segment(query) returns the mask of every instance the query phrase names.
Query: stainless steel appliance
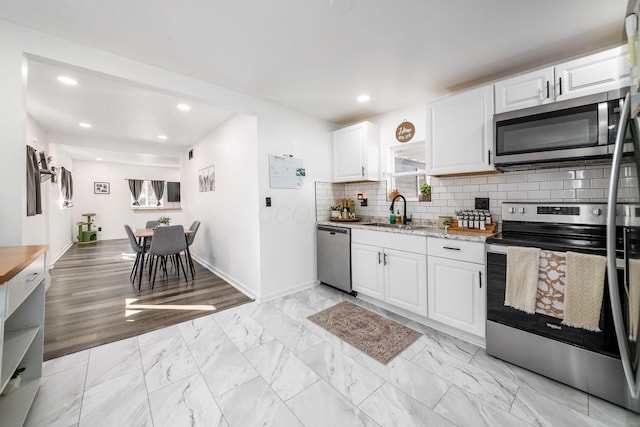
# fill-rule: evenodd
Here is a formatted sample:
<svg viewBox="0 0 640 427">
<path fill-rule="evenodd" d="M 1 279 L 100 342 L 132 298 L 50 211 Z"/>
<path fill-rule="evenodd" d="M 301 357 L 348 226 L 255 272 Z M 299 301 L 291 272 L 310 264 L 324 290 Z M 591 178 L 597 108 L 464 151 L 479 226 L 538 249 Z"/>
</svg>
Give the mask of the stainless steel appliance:
<svg viewBox="0 0 640 427">
<path fill-rule="evenodd" d="M 320 282 L 341 290 L 345 292 L 353 294 L 351 276 L 351 231 L 349 228 L 317 225 L 317 269 L 318 279 Z"/>
<path fill-rule="evenodd" d="M 555 102 L 534 107 L 494 115 L 494 163 L 499 170 L 513 170 L 535 168 L 543 166 L 556 166 L 560 163 L 581 163 L 585 164 L 606 161 L 610 163 L 625 96 L 629 89 L 624 89 L 563 101 Z M 634 151 L 631 135 L 628 130 L 625 135 L 626 151 Z"/>
<path fill-rule="evenodd" d="M 634 303 L 627 298 L 634 279 L 640 292 L 640 277 L 632 278 L 628 266 L 629 260 L 640 258 L 640 204 L 550 203 L 517 203 L 505 202 L 502 207 L 503 225 L 501 233 L 487 240 L 487 314 L 486 349 L 489 354 L 544 375 L 640 413 L 640 399 L 632 394 L 625 382 L 625 375 L 615 321 L 615 316 L 620 316 L 624 323 L 638 325 L 638 313 L 630 308 Z M 574 251 L 607 256 L 607 222 L 609 206 L 613 206 L 613 234 L 613 251 L 610 255 L 599 324 L 600 332 L 565 326 L 559 318 L 539 313 L 529 314 L 504 305 L 507 269 L 507 247 L 512 246 L 534 247 L 559 252 Z M 637 327 L 630 348 L 637 363 Z M 615 299 L 619 291 L 623 299 Z M 624 332 L 624 337 L 629 337 L 629 332 Z"/>
</svg>

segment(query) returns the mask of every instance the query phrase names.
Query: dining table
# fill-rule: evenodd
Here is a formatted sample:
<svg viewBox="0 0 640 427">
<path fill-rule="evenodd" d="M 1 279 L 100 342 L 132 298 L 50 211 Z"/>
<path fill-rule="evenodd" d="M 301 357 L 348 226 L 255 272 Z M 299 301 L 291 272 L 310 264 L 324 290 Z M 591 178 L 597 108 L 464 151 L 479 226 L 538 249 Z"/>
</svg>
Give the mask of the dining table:
<svg viewBox="0 0 640 427">
<path fill-rule="evenodd" d="M 134 234 L 137 239 L 138 237 L 138 242 L 142 249 L 140 265 L 138 276 L 138 291 L 140 291 L 141 287 L 142 278 L 144 269 L 144 262 L 147 246 L 147 240 L 153 237 L 154 232 L 155 228 L 136 228 Z M 192 230 L 188 228 L 184 228 L 185 240 L 188 235 L 192 234 Z M 187 255 L 191 257 L 189 249 L 189 245 L 187 243 Z M 194 279 L 194 274 L 191 270 L 192 275 L 192 279 Z"/>
</svg>

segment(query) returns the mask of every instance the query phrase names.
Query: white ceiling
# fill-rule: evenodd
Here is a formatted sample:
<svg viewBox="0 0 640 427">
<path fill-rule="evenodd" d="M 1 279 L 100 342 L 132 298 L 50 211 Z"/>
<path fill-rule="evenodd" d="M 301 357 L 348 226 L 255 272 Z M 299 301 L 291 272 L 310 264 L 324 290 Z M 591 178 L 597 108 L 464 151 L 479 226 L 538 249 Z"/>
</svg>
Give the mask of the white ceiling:
<svg viewBox="0 0 640 427">
<path fill-rule="evenodd" d="M 80 2 L 72 0 L 1 0 L 0 19 L 52 34 L 265 99 L 339 124 L 343 124 L 421 102 L 458 90 L 546 64 L 604 49 L 624 42 L 623 23 L 628 0 L 448 0 L 251 0 L 180 2 L 135 2 L 120 0 L 97 2 Z M 168 112 L 124 100 L 115 100 L 114 104 L 133 112 L 110 124 L 118 128 L 128 116 L 145 117 L 148 125 L 166 122 L 153 116 Z M 122 138 L 144 139 L 153 130 L 132 127 Z M 368 104 L 358 104 L 354 98 L 366 92 L 372 97 Z M 66 113 L 49 101 L 49 107 L 41 106 L 42 111 Z M 181 133 L 176 140 L 186 142 L 191 137 Z"/>
</svg>

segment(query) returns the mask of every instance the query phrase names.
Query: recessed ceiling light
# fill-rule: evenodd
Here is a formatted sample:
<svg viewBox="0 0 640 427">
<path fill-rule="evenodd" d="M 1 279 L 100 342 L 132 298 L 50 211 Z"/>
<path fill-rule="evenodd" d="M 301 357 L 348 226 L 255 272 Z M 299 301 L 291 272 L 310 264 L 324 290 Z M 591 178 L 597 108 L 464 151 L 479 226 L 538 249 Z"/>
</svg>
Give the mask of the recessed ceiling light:
<svg viewBox="0 0 640 427">
<path fill-rule="evenodd" d="M 89 123 L 83 122 L 81 122 L 78 125 L 81 127 L 86 128 L 90 128 L 93 126 Z"/>
<path fill-rule="evenodd" d="M 167 140 L 168 138 L 168 136 L 163 134 L 159 134 L 157 138 L 161 140 Z"/>
<path fill-rule="evenodd" d="M 187 111 L 191 110 L 191 107 L 187 104 L 181 103 L 177 105 L 177 108 L 182 111 Z"/>
<path fill-rule="evenodd" d="M 96 158 L 96 161 L 101 161 L 104 159 L 100 158 Z"/>
<path fill-rule="evenodd" d="M 370 100 L 370 96 L 365 94 L 358 96 L 357 99 L 358 102 L 363 103 L 368 102 Z"/>
<path fill-rule="evenodd" d="M 76 80 L 70 77 L 66 76 L 58 76 L 57 79 L 60 82 L 69 85 L 77 85 L 78 83 Z"/>
</svg>

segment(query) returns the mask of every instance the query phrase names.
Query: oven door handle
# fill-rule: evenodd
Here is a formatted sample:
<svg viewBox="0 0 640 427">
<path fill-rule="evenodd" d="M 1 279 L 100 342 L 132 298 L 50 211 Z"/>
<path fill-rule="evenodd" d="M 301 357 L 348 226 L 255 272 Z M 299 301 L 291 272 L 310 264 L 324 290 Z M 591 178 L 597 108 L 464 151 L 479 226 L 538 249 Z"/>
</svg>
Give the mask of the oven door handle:
<svg viewBox="0 0 640 427">
<path fill-rule="evenodd" d="M 607 228 L 607 268 L 610 299 L 616 335 L 625 377 L 632 399 L 637 399 L 640 392 L 640 370 L 634 372 L 622 310 L 616 266 L 616 224 L 618 184 L 622 159 L 625 132 L 630 120 L 630 94 L 626 94 L 619 122 L 615 143 L 610 177 L 606 224 Z M 637 132 L 633 132 L 632 128 L 632 136 L 637 139 Z M 636 125 L 635 120 L 631 120 L 632 126 Z M 638 141 L 634 141 L 635 145 L 638 146 Z"/>
<path fill-rule="evenodd" d="M 486 252 L 489 253 L 502 254 L 506 255 L 507 253 L 508 247 L 503 245 L 493 244 L 487 244 L 485 245 L 486 249 Z"/>
</svg>

